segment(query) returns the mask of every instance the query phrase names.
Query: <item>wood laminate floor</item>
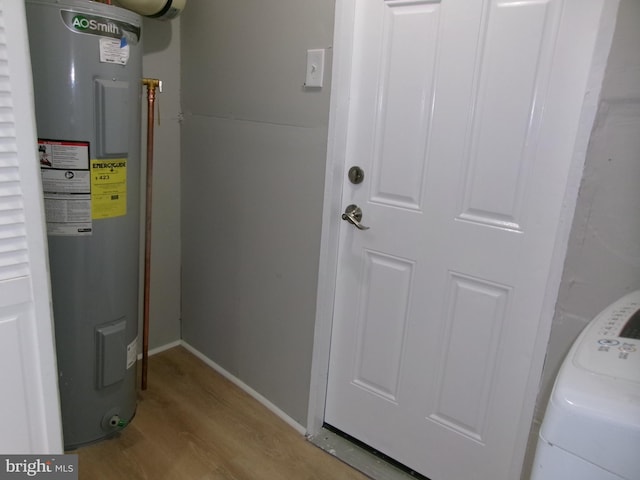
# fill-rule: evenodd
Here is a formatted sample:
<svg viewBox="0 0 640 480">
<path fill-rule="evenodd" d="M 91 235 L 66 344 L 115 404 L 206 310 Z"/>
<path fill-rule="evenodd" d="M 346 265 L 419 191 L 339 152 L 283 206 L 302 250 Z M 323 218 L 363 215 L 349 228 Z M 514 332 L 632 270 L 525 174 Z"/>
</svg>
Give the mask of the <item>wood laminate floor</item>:
<svg viewBox="0 0 640 480">
<path fill-rule="evenodd" d="M 177 347 L 149 358 L 148 390 L 139 393 L 137 412 L 133 422 L 114 438 L 78 449 L 80 480 L 317 480 L 366 480 L 365 476 L 311 444 L 298 433 L 258 402 L 209 367 L 182 347 Z"/>
</svg>

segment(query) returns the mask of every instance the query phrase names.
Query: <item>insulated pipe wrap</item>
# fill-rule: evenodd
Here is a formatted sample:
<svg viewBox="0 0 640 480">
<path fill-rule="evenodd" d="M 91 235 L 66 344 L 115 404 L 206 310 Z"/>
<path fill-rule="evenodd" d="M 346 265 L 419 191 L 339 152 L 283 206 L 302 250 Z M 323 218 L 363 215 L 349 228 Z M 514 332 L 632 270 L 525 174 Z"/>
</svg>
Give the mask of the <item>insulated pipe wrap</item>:
<svg viewBox="0 0 640 480">
<path fill-rule="evenodd" d="M 158 19 L 165 20 L 171 19 L 176 17 L 181 13 L 185 6 L 187 0 L 117 0 L 115 3 L 120 6 L 128 9 L 145 16 Z"/>
</svg>

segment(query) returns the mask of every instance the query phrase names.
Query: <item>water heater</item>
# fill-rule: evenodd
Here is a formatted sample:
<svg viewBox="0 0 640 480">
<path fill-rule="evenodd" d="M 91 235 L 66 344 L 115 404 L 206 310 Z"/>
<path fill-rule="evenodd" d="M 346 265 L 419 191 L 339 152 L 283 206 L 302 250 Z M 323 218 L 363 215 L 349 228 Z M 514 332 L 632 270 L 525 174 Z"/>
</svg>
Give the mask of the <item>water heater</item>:
<svg viewBox="0 0 640 480">
<path fill-rule="evenodd" d="M 141 16 L 119 7 L 85 0 L 26 0 L 27 17 L 33 74 L 39 152 L 47 226 L 60 392 L 65 449 L 71 449 L 106 437 L 126 425 L 135 414 L 138 307 L 139 225 L 141 78 Z"/>
</svg>

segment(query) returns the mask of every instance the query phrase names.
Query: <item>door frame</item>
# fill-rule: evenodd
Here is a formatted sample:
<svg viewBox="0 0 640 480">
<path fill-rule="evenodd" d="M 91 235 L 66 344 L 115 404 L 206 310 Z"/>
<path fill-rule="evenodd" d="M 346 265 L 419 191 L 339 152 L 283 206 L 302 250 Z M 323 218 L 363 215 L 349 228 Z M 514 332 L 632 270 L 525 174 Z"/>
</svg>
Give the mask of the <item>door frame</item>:
<svg viewBox="0 0 640 480">
<path fill-rule="evenodd" d="M 357 0 L 336 0 L 335 5 L 331 91 L 321 238 L 314 337 L 307 422 L 307 437 L 311 439 L 322 432 L 326 398 L 334 301 L 338 262 L 339 234 L 341 225 L 340 216 L 342 209 L 342 189 L 345 172 L 346 133 L 348 120 L 353 46 L 353 28 Z M 538 391 L 567 250 L 568 242 L 584 167 L 587 148 L 594 122 L 607 60 L 615 28 L 619 0 L 605 2 L 600 17 L 595 45 L 588 69 L 589 73 L 579 121 L 577 126 L 569 173 L 565 187 L 564 200 L 558 224 L 558 232 L 554 242 L 553 261 L 547 281 L 544 303 L 535 341 L 535 350 L 527 380 L 528 402 L 524 405 L 519 425 L 520 441 L 515 450 L 518 454 L 512 461 L 512 471 L 517 472 L 521 470 L 530 434 L 537 435 L 532 429 Z M 565 0 L 579 3 L 581 0 Z"/>
</svg>

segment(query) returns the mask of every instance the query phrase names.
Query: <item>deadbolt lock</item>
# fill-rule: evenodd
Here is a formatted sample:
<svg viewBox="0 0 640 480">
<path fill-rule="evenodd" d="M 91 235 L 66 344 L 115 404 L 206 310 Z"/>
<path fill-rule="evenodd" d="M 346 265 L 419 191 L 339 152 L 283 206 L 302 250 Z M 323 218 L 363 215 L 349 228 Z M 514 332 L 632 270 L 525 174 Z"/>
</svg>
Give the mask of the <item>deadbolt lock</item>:
<svg viewBox="0 0 640 480">
<path fill-rule="evenodd" d="M 351 183 L 356 184 L 361 184 L 364 179 L 364 172 L 361 167 L 356 166 L 354 166 L 349 169 L 348 173 L 348 177 Z"/>
</svg>

